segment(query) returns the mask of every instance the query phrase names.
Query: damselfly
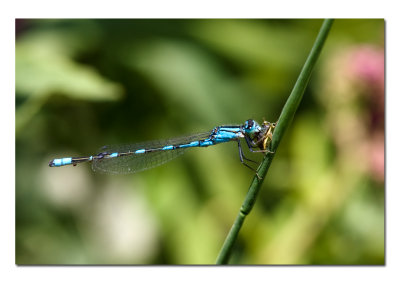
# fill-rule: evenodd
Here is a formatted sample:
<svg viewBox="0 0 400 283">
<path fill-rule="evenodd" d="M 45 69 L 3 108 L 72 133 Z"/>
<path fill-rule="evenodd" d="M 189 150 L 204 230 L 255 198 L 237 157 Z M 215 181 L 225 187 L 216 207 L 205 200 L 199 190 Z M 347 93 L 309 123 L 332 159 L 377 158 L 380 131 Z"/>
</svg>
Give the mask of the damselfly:
<svg viewBox="0 0 400 283">
<path fill-rule="evenodd" d="M 255 171 L 246 161 L 256 162 L 245 157 L 241 145 L 241 139 L 244 138 L 250 151 L 253 152 L 269 152 L 268 147 L 271 141 L 275 123 L 272 123 L 264 121 L 260 126 L 256 121 L 249 119 L 242 125 L 232 125 L 215 127 L 212 131 L 161 141 L 153 141 L 128 145 L 112 146 L 104 146 L 97 155 L 85 157 L 70 157 L 54 159 L 49 162 L 49 167 L 58 167 L 68 165 L 77 165 L 78 163 L 91 162 L 93 170 L 105 173 L 121 174 L 138 172 L 158 166 L 184 153 L 185 149 L 196 147 L 206 147 L 235 140 L 238 143 L 239 157 L 242 164 Z"/>
</svg>

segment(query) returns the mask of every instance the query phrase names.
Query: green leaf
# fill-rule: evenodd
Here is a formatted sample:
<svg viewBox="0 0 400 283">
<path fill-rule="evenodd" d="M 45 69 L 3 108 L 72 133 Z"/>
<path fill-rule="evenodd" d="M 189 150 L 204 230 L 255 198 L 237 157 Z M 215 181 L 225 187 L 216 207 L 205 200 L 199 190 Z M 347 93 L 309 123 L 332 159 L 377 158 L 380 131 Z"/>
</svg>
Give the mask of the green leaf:
<svg viewBox="0 0 400 283">
<path fill-rule="evenodd" d="M 72 57 L 73 51 L 73 43 L 69 49 L 65 45 L 65 39 L 61 39 L 51 32 L 42 32 L 42 33 L 31 35 L 16 42 L 16 89 L 17 95 L 28 96 L 45 96 L 53 94 L 62 94 L 71 98 L 77 99 L 96 100 L 115 100 L 121 97 L 122 91 L 121 86 L 103 77 L 94 69 L 74 61 Z"/>
</svg>

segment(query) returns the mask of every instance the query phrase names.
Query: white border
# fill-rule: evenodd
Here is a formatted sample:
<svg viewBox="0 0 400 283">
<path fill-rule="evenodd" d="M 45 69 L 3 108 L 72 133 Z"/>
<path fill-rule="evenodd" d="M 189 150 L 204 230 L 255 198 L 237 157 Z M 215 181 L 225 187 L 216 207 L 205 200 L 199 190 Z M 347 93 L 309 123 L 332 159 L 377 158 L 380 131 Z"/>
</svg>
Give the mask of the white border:
<svg viewBox="0 0 400 283">
<path fill-rule="evenodd" d="M 400 92 L 398 84 L 399 52 L 399 24 L 398 9 L 395 1 L 385 5 L 382 1 L 316 1 L 241 1 L 233 0 L 213 1 L 209 0 L 199 1 L 180 0 L 166 1 L 81 1 L 72 0 L 63 2 L 46 0 L 47 1 L 11 1 L 3 3 L 0 29 L 2 41 L 1 62 L 1 116 L 2 148 L 2 171 L 1 224 L 1 273 L 4 282 L 84 282 L 143 281 L 200 282 L 207 280 L 223 282 L 228 280 L 250 282 L 260 279 L 270 282 L 352 282 L 392 282 L 398 268 L 399 236 L 399 228 L 397 217 L 399 213 L 399 193 L 400 187 L 398 181 L 400 141 L 399 136 L 399 100 Z M 24 17 L 110 18 L 115 17 L 138 18 L 148 17 L 153 18 L 172 18 L 176 17 L 193 18 L 244 18 L 248 17 L 261 18 L 322 18 L 326 17 L 355 18 L 386 18 L 387 51 L 386 130 L 386 210 L 386 267 L 195 267 L 19 267 L 15 267 L 15 154 L 15 146 L 14 45 L 14 19 Z"/>
</svg>

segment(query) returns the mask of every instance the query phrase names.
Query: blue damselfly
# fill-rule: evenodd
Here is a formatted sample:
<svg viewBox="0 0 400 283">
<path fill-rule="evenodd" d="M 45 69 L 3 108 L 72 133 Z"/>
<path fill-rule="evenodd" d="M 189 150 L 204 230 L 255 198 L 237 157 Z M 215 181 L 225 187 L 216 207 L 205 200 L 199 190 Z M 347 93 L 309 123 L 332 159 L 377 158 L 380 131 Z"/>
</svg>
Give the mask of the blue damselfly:
<svg viewBox="0 0 400 283">
<path fill-rule="evenodd" d="M 206 147 L 235 140 L 238 144 L 240 162 L 247 167 L 255 171 L 246 161 L 256 162 L 245 157 L 242 149 L 240 140 L 244 138 L 250 151 L 253 152 L 269 152 L 268 147 L 271 141 L 275 123 L 272 123 L 264 121 L 260 126 L 256 121 L 249 119 L 242 125 L 232 125 L 215 127 L 212 131 L 161 141 L 153 141 L 128 145 L 110 146 L 104 146 L 97 155 L 93 155 L 85 157 L 70 157 L 54 159 L 49 162 L 49 167 L 58 167 L 68 165 L 76 165 L 83 162 L 91 162 L 93 170 L 98 172 L 120 174 L 138 172 L 158 166 L 184 153 L 185 149 L 196 147 Z"/>
</svg>

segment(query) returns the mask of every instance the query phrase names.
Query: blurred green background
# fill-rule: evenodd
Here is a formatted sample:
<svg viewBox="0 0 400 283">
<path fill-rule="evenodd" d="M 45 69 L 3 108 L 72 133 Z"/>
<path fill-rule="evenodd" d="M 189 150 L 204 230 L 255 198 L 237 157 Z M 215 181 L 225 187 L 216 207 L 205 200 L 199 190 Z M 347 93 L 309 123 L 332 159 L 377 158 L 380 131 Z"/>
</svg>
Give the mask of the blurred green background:
<svg viewBox="0 0 400 283">
<path fill-rule="evenodd" d="M 318 33 L 323 20 L 83 20 L 37 20 L 19 19 L 16 23 L 16 264 L 213 264 L 240 207 L 254 174 L 240 163 L 235 142 L 191 151 L 165 165 L 132 175 L 102 175 L 94 173 L 88 164 L 59 168 L 48 168 L 48 161 L 53 158 L 95 154 L 100 146 L 167 138 L 210 130 L 217 125 L 242 123 L 247 119 L 276 121 Z M 241 230 L 231 262 L 237 264 L 385 264 L 384 188 L 384 20 L 336 20 L 294 121 L 279 147 L 256 204 Z M 246 156 L 259 160 L 263 156 L 246 152 Z"/>
</svg>

